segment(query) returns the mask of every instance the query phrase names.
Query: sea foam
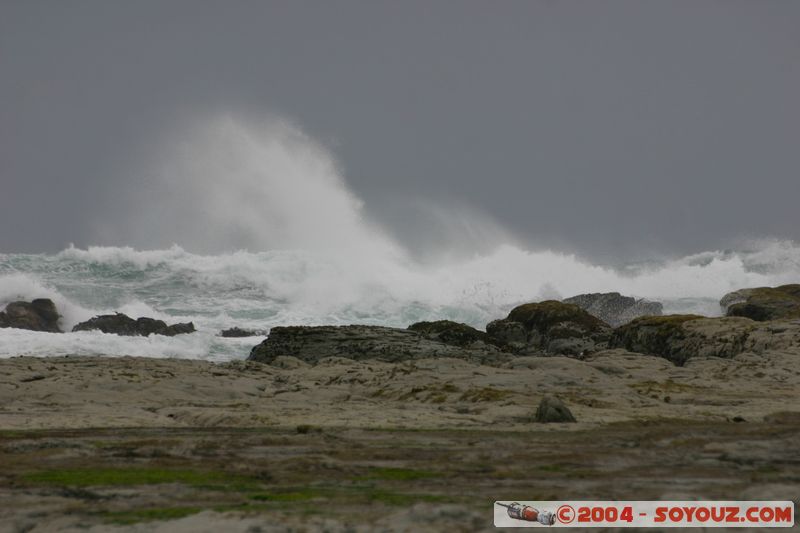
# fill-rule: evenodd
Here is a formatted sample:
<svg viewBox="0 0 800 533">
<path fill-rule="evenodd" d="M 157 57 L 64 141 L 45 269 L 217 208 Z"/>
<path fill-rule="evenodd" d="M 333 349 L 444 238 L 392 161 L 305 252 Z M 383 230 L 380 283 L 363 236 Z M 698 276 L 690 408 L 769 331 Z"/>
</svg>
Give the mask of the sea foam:
<svg viewBox="0 0 800 533">
<path fill-rule="evenodd" d="M 110 195 L 95 225 L 97 241 L 125 246 L 70 247 L 56 254 L 0 254 L 0 306 L 17 299 L 52 298 L 62 315 L 61 326 L 65 331 L 96 314 L 117 312 L 174 321 L 194 321 L 199 333 L 177 337 L 125 338 L 94 332 L 62 335 L 0 330 L 0 355 L 100 354 L 221 359 L 242 358 L 259 339 L 229 340 L 215 336 L 222 329 L 234 326 L 265 331 L 276 325 L 365 323 L 404 327 L 418 320 L 451 319 L 482 327 L 520 303 L 587 293 L 614 291 L 664 302 L 666 311 L 719 315 L 718 299 L 726 292 L 744 287 L 775 285 L 800 281 L 800 245 L 788 240 L 766 239 L 744 242 L 735 250 L 717 250 L 616 268 L 553 249 L 529 249 L 487 217 L 467 210 L 440 209 L 441 226 L 430 231 L 443 236 L 436 254 L 415 254 L 365 213 L 363 202 L 347 187 L 339 166 L 329 151 L 284 119 L 256 124 L 226 115 L 198 123 L 191 131 L 164 143 L 165 151 L 127 190 Z M 481 240 L 471 249 L 464 230 Z"/>
</svg>

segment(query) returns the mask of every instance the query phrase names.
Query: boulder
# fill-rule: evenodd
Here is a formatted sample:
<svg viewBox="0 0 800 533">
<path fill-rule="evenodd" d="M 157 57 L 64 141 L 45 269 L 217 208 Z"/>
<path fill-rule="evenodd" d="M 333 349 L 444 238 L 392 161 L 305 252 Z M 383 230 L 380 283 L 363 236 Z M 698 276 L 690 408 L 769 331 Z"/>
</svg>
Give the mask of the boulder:
<svg viewBox="0 0 800 533">
<path fill-rule="evenodd" d="M 73 328 L 73 332 L 82 331 L 99 330 L 106 333 L 128 336 L 147 336 L 154 334 L 169 336 L 196 332 L 193 322 L 168 325 L 163 321 L 147 317 L 141 317 L 136 320 L 120 312 L 113 315 L 99 315 L 87 321 L 78 324 Z"/>
<path fill-rule="evenodd" d="M 540 402 L 535 414 L 535 421 L 539 423 L 576 423 L 577 421 L 571 412 L 562 401 L 557 398 L 550 396 L 545 396 Z"/>
<path fill-rule="evenodd" d="M 488 345 L 489 339 L 487 334 L 468 325 L 448 320 L 438 320 L 440 321 L 428 322 L 424 321 L 415 323 L 408 327 L 409 330 L 419 333 L 424 337 L 428 339 L 438 341 L 447 344 L 467 348 L 478 348 L 487 349 Z"/>
<path fill-rule="evenodd" d="M 765 287 L 742 289 L 726 294 L 720 301 L 720 305 L 727 316 L 737 316 L 749 318 L 758 321 L 764 321 L 781 319 L 800 318 L 800 284 L 790 284 L 772 288 Z"/>
<path fill-rule="evenodd" d="M 537 354 L 547 354 L 582 355 L 606 348 L 612 330 L 608 324 L 590 314 L 576 305 L 550 300 L 545 302 L 524 304 L 513 309 L 505 320 L 494 321 L 487 325 L 487 333 L 491 342 L 515 353 L 524 355 Z"/>
<path fill-rule="evenodd" d="M 663 305 L 659 302 L 650 301 L 621 295 L 618 291 L 609 293 L 599 293 L 583 294 L 564 299 L 563 303 L 575 304 L 606 323 L 614 327 L 618 327 L 640 316 L 659 316 L 663 314 Z"/>
<path fill-rule="evenodd" d="M 13 328 L 49 332 L 62 332 L 57 323 L 60 317 L 57 311 L 54 303 L 49 299 L 35 299 L 30 302 L 20 301 L 9 303 L 6 307 L 4 312 L 0 312 L 0 327 L 5 328 Z"/>
<path fill-rule="evenodd" d="M 627 324 L 620 327 L 615 330 L 610 342 L 610 348 L 620 347 L 632 352 L 636 352 L 664 357 L 677 364 L 683 364 L 688 357 L 684 350 L 683 342 L 687 334 L 683 327 L 686 322 L 704 318 L 698 315 L 666 315 L 657 317 L 640 317 Z"/>
<path fill-rule="evenodd" d="M 507 319 L 499 319 L 491 322 L 486 326 L 487 335 L 490 342 L 514 353 L 521 353 L 527 349 L 528 331 L 524 325 L 518 322 Z"/>
<path fill-rule="evenodd" d="M 660 317 L 642 317 L 616 329 L 610 343 L 611 347 L 620 347 L 630 351 L 663 357 L 680 366 L 693 357 L 713 357 L 732 358 L 743 353 L 762 354 L 769 351 L 793 349 L 800 347 L 800 319 L 759 322 L 744 317 L 729 317 L 707 318 L 694 315 L 669 315 Z"/>
<path fill-rule="evenodd" d="M 391 362 L 398 362 L 406 360 L 439 357 L 454 357 L 489 364 L 500 362 L 508 359 L 497 351 L 489 352 L 482 350 L 463 348 L 427 338 L 416 331 L 378 326 L 350 325 L 348 326 L 303 326 L 275 327 L 271 329 L 268 338 L 252 349 L 248 360 L 271 363 L 281 356 L 291 356 L 310 364 L 315 364 L 324 358 L 335 356 L 355 360 L 376 359 Z"/>
</svg>

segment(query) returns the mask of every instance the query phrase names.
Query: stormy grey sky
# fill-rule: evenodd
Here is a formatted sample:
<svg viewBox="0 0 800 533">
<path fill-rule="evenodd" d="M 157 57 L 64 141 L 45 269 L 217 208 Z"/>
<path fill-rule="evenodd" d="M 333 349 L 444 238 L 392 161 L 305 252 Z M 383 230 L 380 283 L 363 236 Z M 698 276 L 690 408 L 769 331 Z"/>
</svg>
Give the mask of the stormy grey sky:
<svg viewBox="0 0 800 533">
<path fill-rule="evenodd" d="M 426 221 L 408 207 L 421 199 L 435 204 L 468 206 L 491 217 L 532 246 L 558 246 L 603 258 L 635 256 L 654 250 L 683 253 L 730 246 L 740 237 L 773 236 L 800 240 L 800 2 L 778 1 L 417 2 L 115 1 L 4 1 L 0 2 L 0 251 L 57 251 L 71 241 L 82 247 L 93 243 L 98 216 L 123 198 L 109 197 L 108 191 L 136 179 L 164 134 L 207 112 L 225 110 L 252 115 L 275 113 L 289 118 L 333 152 L 351 189 L 365 202 L 365 211 L 410 245 L 424 239 Z"/>
</svg>

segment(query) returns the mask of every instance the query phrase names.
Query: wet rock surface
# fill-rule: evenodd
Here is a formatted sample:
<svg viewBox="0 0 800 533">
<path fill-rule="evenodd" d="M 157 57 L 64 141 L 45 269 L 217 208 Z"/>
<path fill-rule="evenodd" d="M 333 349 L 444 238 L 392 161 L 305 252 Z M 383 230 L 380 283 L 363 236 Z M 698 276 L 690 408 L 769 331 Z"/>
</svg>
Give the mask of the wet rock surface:
<svg viewBox="0 0 800 533">
<path fill-rule="evenodd" d="M 97 330 L 108 333 L 126 336 L 147 336 L 154 334 L 169 336 L 191 333 L 195 331 L 193 323 L 178 323 L 168 326 L 164 321 L 145 317 L 134 319 L 122 313 L 117 313 L 113 315 L 99 315 L 87 321 L 77 324 L 72 330 L 73 332 Z"/>
<path fill-rule="evenodd" d="M 49 299 L 35 299 L 30 302 L 20 301 L 12 302 L 8 304 L 3 312 L 0 312 L 0 328 L 13 328 L 47 332 L 61 332 L 58 322 L 60 317 L 54 303 Z"/>
<path fill-rule="evenodd" d="M 262 336 L 266 334 L 263 330 L 251 330 L 235 327 L 223 330 L 218 335 L 224 338 L 240 338 L 256 336 Z"/>
<path fill-rule="evenodd" d="M 562 300 L 562 302 L 577 305 L 592 315 L 600 319 L 611 326 L 616 327 L 627 323 L 640 316 L 659 316 L 663 314 L 663 307 L 662 303 L 620 295 L 617 291 L 609 293 L 597 293 L 583 294 Z"/>
</svg>

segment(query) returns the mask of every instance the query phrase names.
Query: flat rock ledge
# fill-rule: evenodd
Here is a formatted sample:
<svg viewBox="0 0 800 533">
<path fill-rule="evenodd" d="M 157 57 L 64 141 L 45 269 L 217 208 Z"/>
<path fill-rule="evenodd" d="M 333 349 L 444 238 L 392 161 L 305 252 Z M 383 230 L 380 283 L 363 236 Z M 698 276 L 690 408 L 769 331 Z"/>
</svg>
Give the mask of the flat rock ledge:
<svg viewBox="0 0 800 533">
<path fill-rule="evenodd" d="M 271 363 L 281 356 L 291 356 L 310 364 L 315 364 L 324 358 L 335 356 L 355 360 L 374 359 L 389 362 L 398 362 L 407 360 L 446 357 L 463 359 L 485 364 L 495 364 L 510 359 L 510 355 L 493 350 L 486 351 L 455 346 L 427 338 L 422 334 L 411 330 L 378 326 L 350 325 L 348 326 L 296 326 L 272 328 L 268 338 L 252 349 L 248 360 Z"/>
</svg>

